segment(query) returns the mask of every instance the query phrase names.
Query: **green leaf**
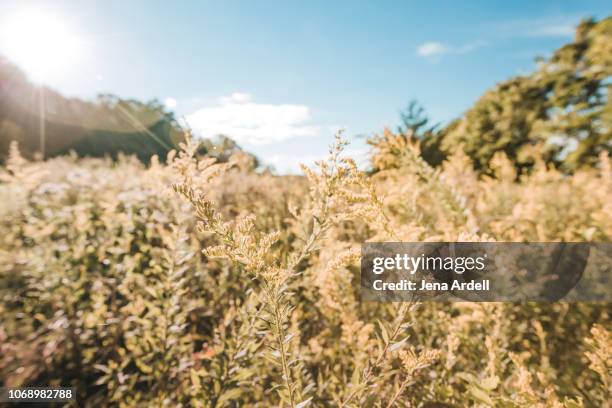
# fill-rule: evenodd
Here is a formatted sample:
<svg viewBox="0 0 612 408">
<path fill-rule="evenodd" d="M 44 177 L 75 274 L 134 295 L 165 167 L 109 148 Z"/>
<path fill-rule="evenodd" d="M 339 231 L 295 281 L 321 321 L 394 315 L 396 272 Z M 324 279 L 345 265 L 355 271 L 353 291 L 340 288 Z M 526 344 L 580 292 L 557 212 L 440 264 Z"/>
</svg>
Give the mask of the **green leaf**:
<svg viewBox="0 0 612 408">
<path fill-rule="evenodd" d="M 477 387 L 471 386 L 469 389 L 471 394 L 476 401 L 492 406 L 494 405 L 494 403 L 487 393 Z"/>
<path fill-rule="evenodd" d="M 398 342 L 395 343 L 389 347 L 389 351 L 392 352 L 400 348 L 407 342 L 408 338 L 409 337 L 407 337 L 402 340 Z"/>
<path fill-rule="evenodd" d="M 312 397 L 309 398 L 301 402 L 296 405 L 296 408 L 303 408 L 305 407 L 311 402 L 312 398 Z"/>
<path fill-rule="evenodd" d="M 484 379 L 480 381 L 477 385 L 484 389 L 489 391 L 493 390 L 498 386 L 499 382 L 499 377 L 495 376 L 493 376 Z"/>
<path fill-rule="evenodd" d="M 578 396 L 578 400 L 565 398 L 563 402 L 564 408 L 584 408 L 584 406 L 581 398 L 579 397 Z"/>
<path fill-rule="evenodd" d="M 225 392 L 219 397 L 218 401 L 218 405 L 222 406 L 223 404 L 236 399 L 240 397 L 243 393 L 243 391 L 239 388 L 234 388 Z"/>
<path fill-rule="evenodd" d="M 463 372 L 456 374 L 457 377 L 471 384 L 476 382 L 476 379 L 472 374 L 464 372 Z"/>
<path fill-rule="evenodd" d="M 380 328 L 382 337 L 386 345 L 389 341 L 389 334 L 387 329 L 385 325 L 382 321 L 378 320 L 377 322 Z"/>
<path fill-rule="evenodd" d="M 296 333 L 289 333 L 285 338 L 283 341 L 284 344 L 286 344 L 288 343 L 295 337 Z"/>
<path fill-rule="evenodd" d="M 360 373 L 361 371 L 359 367 L 355 367 L 355 368 L 352 374 L 351 380 L 351 384 L 354 386 L 356 386 L 360 381 Z"/>
<path fill-rule="evenodd" d="M 232 378 L 236 381 L 242 381 L 247 379 L 254 375 L 254 372 L 248 369 L 242 369 Z"/>
<path fill-rule="evenodd" d="M 135 362 L 137 366 L 143 373 L 148 374 L 153 372 L 153 370 L 150 366 L 143 362 L 139 360 L 135 360 Z"/>
<path fill-rule="evenodd" d="M 201 388 L 201 384 L 200 379 L 196 371 L 192 369 L 190 372 L 191 381 L 193 386 L 196 390 L 200 390 Z"/>
</svg>

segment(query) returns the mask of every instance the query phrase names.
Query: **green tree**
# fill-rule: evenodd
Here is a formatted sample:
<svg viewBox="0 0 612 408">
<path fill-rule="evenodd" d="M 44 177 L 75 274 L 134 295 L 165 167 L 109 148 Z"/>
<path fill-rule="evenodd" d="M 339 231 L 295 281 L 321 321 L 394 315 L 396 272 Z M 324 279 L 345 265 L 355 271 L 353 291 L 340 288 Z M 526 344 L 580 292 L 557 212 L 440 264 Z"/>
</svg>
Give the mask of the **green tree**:
<svg viewBox="0 0 612 408">
<path fill-rule="evenodd" d="M 485 93 L 463 117 L 442 130 L 440 147 L 446 153 L 462 147 L 473 160 L 477 168 L 487 171 L 490 160 L 497 151 L 504 151 L 519 168 L 531 166 L 532 162 L 529 146 L 540 145 L 543 159 L 569 172 L 581 167 L 596 165 L 600 152 L 612 150 L 612 107 L 609 99 L 612 71 L 612 17 L 601 21 L 585 20 L 578 26 L 574 41 L 558 49 L 549 59 L 540 61 L 539 69 L 531 75 L 512 78 L 499 84 L 493 89 Z"/>
<path fill-rule="evenodd" d="M 172 112 L 167 111 L 159 101 L 155 100 L 145 103 L 135 100 L 126 100 L 110 94 L 99 95 L 89 114 L 92 116 L 88 119 L 93 125 L 90 131 L 85 134 L 82 138 L 58 151 L 58 155 L 73 150 L 81 156 L 100 156 L 109 155 L 115 158 L 119 153 L 135 155 L 142 161 L 147 162 L 154 154 L 163 159 L 170 150 L 177 147 L 179 142 L 184 141 L 184 131 L 176 120 Z"/>
<path fill-rule="evenodd" d="M 184 140 L 184 131 L 171 113 L 157 100 L 146 102 L 124 99 L 108 94 L 101 95 L 94 101 L 85 101 L 74 98 L 67 98 L 49 88 L 31 84 L 23 73 L 6 59 L 0 57 L 0 136 L 0 161 L 4 160 L 8 153 L 10 142 L 17 141 L 24 155 L 31 157 L 42 150 L 43 144 L 46 157 L 64 154 L 72 150 L 81 156 L 108 156 L 115 157 L 120 153 L 136 155 L 142 161 L 147 162 L 153 155 L 157 155 L 163 160 L 168 152 L 178 146 L 178 142 Z M 45 138 L 41 138 L 41 129 L 44 129 Z"/>
<path fill-rule="evenodd" d="M 420 141 L 421 156 L 431 165 L 438 165 L 444 160 L 445 156 L 440 147 L 441 138 L 442 134 L 439 128 L 440 123 L 432 124 L 430 119 L 426 112 L 425 108 L 416 100 L 412 99 L 404 110 L 400 112 L 400 116 L 402 124 L 398 127 L 398 133 L 407 138 L 414 138 Z"/>
</svg>

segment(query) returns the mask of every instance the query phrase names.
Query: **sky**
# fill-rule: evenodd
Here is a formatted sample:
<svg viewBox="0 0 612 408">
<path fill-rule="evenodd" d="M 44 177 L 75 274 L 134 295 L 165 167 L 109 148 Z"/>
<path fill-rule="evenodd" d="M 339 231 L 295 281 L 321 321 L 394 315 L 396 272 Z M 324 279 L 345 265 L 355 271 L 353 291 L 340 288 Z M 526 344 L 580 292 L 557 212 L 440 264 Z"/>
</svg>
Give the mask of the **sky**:
<svg viewBox="0 0 612 408">
<path fill-rule="evenodd" d="M 67 96 L 93 99 L 98 93 L 111 93 L 127 98 L 161 100 L 203 138 L 225 133 L 281 173 L 296 171 L 299 162 L 311 162 L 324 156 L 336 130 L 343 127 L 352 143 L 347 150 L 356 157 L 366 157 L 365 136 L 399 125 L 399 112 L 412 99 L 418 99 L 434 122 L 446 123 L 462 114 L 489 88 L 509 77 L 533 71 L 536 56 L 545 56 L 572 39 L 574 27 L 584 17 L 602 18 L 612 14 L 609 1 L 427 1 L 214 1 L 54 1 L 0 0 L 0 53 L 19 62 L 32 79 L 45 84 Z M 23 50 L 42 41 L 50 55 L 43 64 Z"/>
</svg>

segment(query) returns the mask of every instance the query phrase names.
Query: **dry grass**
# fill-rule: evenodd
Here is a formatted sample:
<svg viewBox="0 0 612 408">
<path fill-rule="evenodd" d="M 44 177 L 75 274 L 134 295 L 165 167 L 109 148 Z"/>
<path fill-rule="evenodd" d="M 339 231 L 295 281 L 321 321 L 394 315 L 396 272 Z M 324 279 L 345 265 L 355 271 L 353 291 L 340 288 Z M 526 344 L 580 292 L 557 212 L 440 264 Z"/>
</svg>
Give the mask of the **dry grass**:
<svg viewBox="0 0 612 408">
<path fill-rule="evenodd" d="M 359 301 L 359 247 L 362 242 L 390 240 L 609 241 L 612 233 L 612 171 L 606 157 L 603 167 L 565 176 L 540 164 L 532 174 L 518 177 L 502 154 L 495 157 L 496 177 L 479 177 L 461 152 L 435 170 L 418 158 L 418 144 L 402 141 L 387 132 L 374 145 L 373 160 L 382 171 L 370 177 L 357 169 L 353 161 L 341 156 L 345 143 L 338 135 L 327 160 L 316 164 L 316 171 L 304 167 L 305 177 L 283 177 L 253 173 L 236 158 L 225 165 L 195 158 L 189 144 L 166 167 L 154 162 L 148 169 L 129 157 L 113 162 L 62 157 L 44 163 L 23 161 L 15 149 L 1 174 L 0 195 L 0 343 L 0 379 L 5 386 L 59 384 L 77 386 L 81 406 L 356 406 L 532 406 L 553 407 L 604 406 L 611 398 L 609 305 L 579 304 L 364 303 Z"/>
</svg>

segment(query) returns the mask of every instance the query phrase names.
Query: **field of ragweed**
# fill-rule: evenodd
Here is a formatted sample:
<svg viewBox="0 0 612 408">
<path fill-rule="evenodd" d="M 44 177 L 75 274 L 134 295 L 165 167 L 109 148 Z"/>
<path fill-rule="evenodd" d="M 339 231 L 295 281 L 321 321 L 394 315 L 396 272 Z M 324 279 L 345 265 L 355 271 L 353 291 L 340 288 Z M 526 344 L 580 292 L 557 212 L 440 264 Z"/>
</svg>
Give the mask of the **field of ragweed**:
<svg viewBox="0 0 612 408">
<path fill-rule="evenodd" d="M 474 172 L 467 156 L 459 152 L 435 170 L 419 158 L 419 145 L 389 131 L 372 140 L 372 164 L 380 171 L 365 174 L 341 153 L 346 143 L 337 136 L 326 160 L 304 169 L 304 177 L 275 175 L 253 171 L 245 157 L 237 155 L 223 165 L 196 155 L 192 144 L 170 157 L 167 164 L 142 165 L 135 159 L 79 159 L 69 156 L 41 162 L 23 161 L 14 145 L 0 180 L 0 383 L 5 386 L 63 385 L 77 387 L 79 406 L 180 406 L 223 407 L 228 406 L 453 407 L 474 406 L 527 407 L 603 407 L 611 400 L 612 335 L 609 304 L 581 303 L 514 304 L 510 303 L 361 303 L 359 296 L 359 244 L 368 241 L 610 241 L 612 231 L 612 169 L 606 156 L 601 167 L 564 175 L 538 161 L 529 175 L 519 175 L 504 154 L 497 154 L 490 163 L 496 174 L 485 177 Z"/>
</svg>

